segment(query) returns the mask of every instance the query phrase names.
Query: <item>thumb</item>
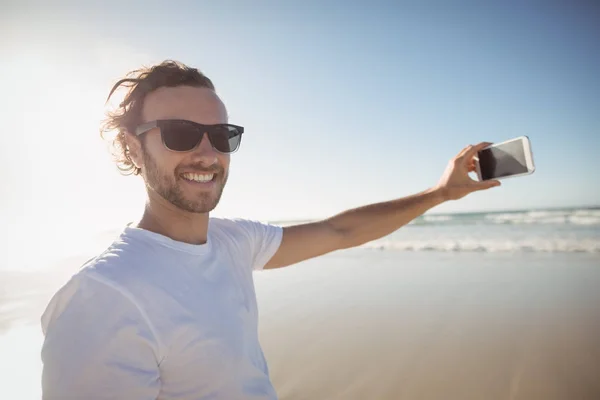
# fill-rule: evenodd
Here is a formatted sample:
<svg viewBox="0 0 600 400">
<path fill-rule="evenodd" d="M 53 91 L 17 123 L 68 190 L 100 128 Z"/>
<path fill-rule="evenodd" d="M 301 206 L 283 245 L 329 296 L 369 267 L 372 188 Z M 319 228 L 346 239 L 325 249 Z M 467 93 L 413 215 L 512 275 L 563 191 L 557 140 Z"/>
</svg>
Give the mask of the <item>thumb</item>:
<svg viewBox="0 0 600 400">
<path fill-rule="evenodd" d="M 495 187 L 501 186 L 501 182 L 497 180 L 489 180 L 487 181 L 477 182 L 476 186 L 476 190 L 484 190 L 489 189 Z"/>
</svg>

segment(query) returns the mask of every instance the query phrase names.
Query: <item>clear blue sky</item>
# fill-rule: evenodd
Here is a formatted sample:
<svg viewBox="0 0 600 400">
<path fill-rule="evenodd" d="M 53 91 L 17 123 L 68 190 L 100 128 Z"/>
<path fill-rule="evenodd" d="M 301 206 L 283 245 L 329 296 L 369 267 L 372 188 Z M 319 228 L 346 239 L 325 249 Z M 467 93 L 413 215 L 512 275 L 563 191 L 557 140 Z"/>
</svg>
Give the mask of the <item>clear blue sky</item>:
<svg viewBox="0 0 600 400">
<path fill-rule="evenodd" d="M 538 2 L 525 5 L 514 2 L 422 2 L 418 2 L 240 1 L 153 2 L 104 2 L 95 6 L 79 2 L 63 7 L 27 2 L 0 5 L 0 60 L 2 86 L 11 88 L 12 100 L 3 94 L 2 117 L 13 129 L 2 133 L 3 210 L 15 215 L 42 213 L 50 207 L 58 214 L 123 216 L 143 207 L 143 199 L 128 188 L 142 191 L 137 178 L 118 176 L 107 158 L 92 164 L 89 153 L 106 150 L 97 133 L 97 120 L 86 117 L 100 113 L 111 84 L 131 68 L 172 58 L 196 67 L 212 78 L 230 113 L 232 122 L 247 127 L 241 150 L 233 156 L 230 182 L 215 215 L 268 219 L 320 218 L 358 205 L 404 196 L 434 186 L 449 159 L 465 145 L 482 141 L 501 141 L 524 134 L 531 138 L 538 170 L 533 176 L 506 181 L 502 188 L 444 205 L 435 211 L 444 212 L 600 205 L 600 5 L 593 1 Z M 11 150 L 12 144 L 38 148 L 35 157 Z M 35 110 L 56 110 L 44 120 Z M 72 114 L 79 104 L 82 108 L 73 124 Z M 43 147 L 50 140 L 63 146 Z"/>
</svg>

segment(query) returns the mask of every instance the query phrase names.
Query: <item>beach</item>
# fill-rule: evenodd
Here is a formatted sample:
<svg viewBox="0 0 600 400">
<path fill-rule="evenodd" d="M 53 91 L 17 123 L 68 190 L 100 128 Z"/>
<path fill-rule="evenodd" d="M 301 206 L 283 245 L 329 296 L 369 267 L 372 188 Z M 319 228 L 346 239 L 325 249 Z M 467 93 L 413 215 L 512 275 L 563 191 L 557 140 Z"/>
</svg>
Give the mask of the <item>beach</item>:
<svg viewBox="0 0 600 400">
<path fill-rule="evenodd" d="M 242 392 L 256 400 L 273 386 L 279 400 L 600 400 L 600 39 L 600 1 L 559 2 L 245 1 L 93 2 L 1 1 L 0 86 L 3 90 L 0 217 L 0 400 L 40 400 L 42 396 L 42 316 L 53 296 L 86 264 L 91 276 L 74 280 L 44 315 L 51 334 L 44 355 L 49 367 L 48 383 L 63 400 L 85 390 L 106 398 L 126 385 L 147 385 L 145 399 L 208 392 L 201 400 Z M 296 229 L 269 266 L 304 261 L 281 269 L 257 271 L 275 251 L 280 232 L 253 222 L 287 226 L 324 220 L 318 229 Z M 151 230 L 130 229 L 120 244 L 105 252 L 128 226 Z M 306 261 L 307 256 L 342 247 L 347 248 Z M 207 218 L 230 219 L 207 225 Z M 82 307 L 69 307 L 69 297 Z"/>
<path fill-rule="evenodd" d="M 600 399 L 600 212 L 579 209 L 452 216 L 427 216 L 385 238 L 359 248 L 341 251 L 280 270 L 255 272 L 255 281 L 260 314 L 259 335 L 275 387 L 281 399 Z M 46 269 L 36 271 L 0 270 L 0 353 L 5 361 L 0 368 L 0 399 L 40 399 L 40 355 L 41 335 L 38 318 L 51 294 L 92 254 L 69 253 Z M 97 246 L 103 245 L 111 239 L 106 236 Z"/>
<path fill-rule="evenodd" d="M 468 254 L 405 253 L 403 266 L 386 252 L 373 252 L 367 256 L 371 265 L 365 264 L 365 254 L 348 254 L 329 258 L 330 263 L 324 267 L 321 260 L 264 277 L 257 282 L 261 300 L 261 331 L 263 347 L 271 368 L 273 381 L 282 399 L 600 399 L 600 266 L 597 258 L 584 255 L 524 255 L 517 264 L 513 256 Z"/>
</svg>

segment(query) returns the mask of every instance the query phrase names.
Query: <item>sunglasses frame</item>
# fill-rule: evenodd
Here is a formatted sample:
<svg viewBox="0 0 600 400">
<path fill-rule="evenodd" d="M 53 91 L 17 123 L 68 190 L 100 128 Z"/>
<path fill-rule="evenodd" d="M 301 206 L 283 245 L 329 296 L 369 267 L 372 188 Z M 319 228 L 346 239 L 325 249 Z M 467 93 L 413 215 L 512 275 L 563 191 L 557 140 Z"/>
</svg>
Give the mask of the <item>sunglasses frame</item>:
<svg viewBox="0 0 600 400">
<path fill-rule="evenodd" d="M 224 154 L 231 154 L 236 152 L 239 148 L 241 144 L 241 137 L 244 132 L 244 128 L 241 126 L 230 124 L 216 124 L 210 125 L 200 124 L 192 121 L 180 119 L 165 119 L 161 120 L 156 120 L 143 123 L 137 126 L 135 130 L 135 135 L 139 136 L 155 128 L 159 128 L 161 136 L 161 139 L 165 148 L 172 152 L 183 153 L 195 150 L 200 144 L 204 136 L 208 132 L 204 131 L 200 139 L 192 149 L 180 151 L 171 149 L 166 145 L 161 127 L 162 123 L 176 122 L 191 125 L 199 129 L 204 129 L 219 126 L 234 127 L 239 133 L 235 136 L 240 136 L 238 145 L 235 150 L 228 152 L 223 152 L 215 148 L 209 136 L 209 141 L 213 149 L 219 153 Z"/>
</svg>

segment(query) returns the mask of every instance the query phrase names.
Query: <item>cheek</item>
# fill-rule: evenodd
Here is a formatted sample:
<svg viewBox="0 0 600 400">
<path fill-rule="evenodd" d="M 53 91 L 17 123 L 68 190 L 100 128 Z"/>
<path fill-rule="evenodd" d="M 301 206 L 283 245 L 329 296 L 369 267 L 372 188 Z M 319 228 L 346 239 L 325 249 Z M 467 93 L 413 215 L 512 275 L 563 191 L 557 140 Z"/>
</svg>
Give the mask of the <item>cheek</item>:
<svg viewBox="0 0 600 400">
<path fill-rule="evenodd" d="M 160 155 L 162 151 L 167 150 L 164 147 L 160 134 L 156 133 L 147 134 L 144 138 L 144 146 L 146 149 L 146 151 L 153 155 Z"/>
<path fill-rule="evenodd" d="M 228 172 L 230 163 L 230 155 L 219 154 L 217 157 L 218 159 L 219 164 L 221 165 L 225 172 L 226 173 Z"/>
<path fill-rule="evenodd" d="M 160 135 L 153 135 L 148 137 L 147 137 L 143 147 L 146 158 L 151 160 L 155 167 L 164 174 L 173 173 L 177 165 L 181 163 L 181 157 L 176 153 L 171 152 L 166 149 L 162 143 Z"/>
</svg>

